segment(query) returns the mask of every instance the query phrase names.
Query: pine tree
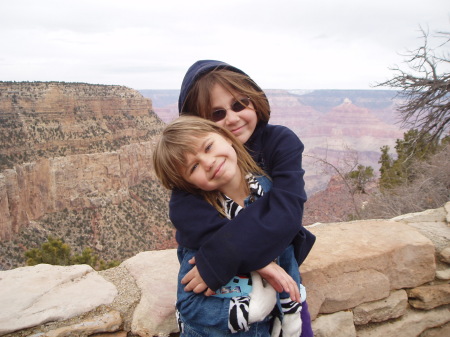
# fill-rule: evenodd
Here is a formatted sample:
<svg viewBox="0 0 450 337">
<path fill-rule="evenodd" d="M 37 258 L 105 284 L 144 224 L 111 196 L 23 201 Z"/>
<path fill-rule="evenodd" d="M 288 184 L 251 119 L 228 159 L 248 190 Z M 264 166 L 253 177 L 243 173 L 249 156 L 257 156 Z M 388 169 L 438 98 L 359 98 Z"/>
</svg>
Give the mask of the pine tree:
<svg viewBox="0 0 450 337">
<path fill-rule="evenodd" d="M 87 264 L 94 268 L 96 267 L 99 259 L 97 255 L 93 253 L 92 249 L 88 247 L 89 248 L 84 248 L 81 255 L 75 255 L 72 259 L 72 263 L 75 264 Z"/>
<path fill-rule="evenodd" d="M 370 166 L 366 166 L 359 164 L 357 167 L 357 169 L 352 171 L 347 174 L 347 178 L 349 178 L 354 186 L 355 186 L 356 191 L 358 191 L 362 193 L 366 193 L 366 187 L 369 182 L 373 180 L 374 176 L 374 171 L 372 167 Z"/>
<path fill-rule="evenodd" d="M 428 142 L 426 137 L 424 138 L 418 138 L 419 130 L 410 130 L 404 133 L 404 139 L 397 139 L 395 148 L 396 152 L 396 160 L 389 153 L 389 147 L 384 145 L 381 149 L 382 154 L 381 154 L 379 162 L 381 164 L 380 171 L 380 188 L 385 189 L 391 189 L 396 186 L 409 183 L 415 178 L 415 172 L 411 168 L 414 162 L 426 160 L 440 148 L 442 147 L 442 142 Z"/>
<path fill-rule="evenodd" d="M 34 248 L 25 252 L 26 262 L 28 266 L 32 266 L 43 263 L 47 264 L 67 266 L 77 264 L 86 264 L 97 270 L 103 270 L 117 266 L 121 263 L 115 260 L 106 262 L 102 259 L 99 259 L 98 255 L 94 254 L 92 249 L 88 247 L 83 249 L 82 254 L 72 256 L 71 252 L 71 248 L 68 244 L 64 243 L 62 239 L 56 238 L 49 236 L 46 242 L 41 245 L 41 248 Z"/>
<path fill-rule="evenodd" d="M 30 250 L 24 253 L 27 260 L 27 265 L 31 266 L 43 263 L 55 265 L 71 265 L 71 249 L 69 245 L 65 243 L 60 239 L 54 238 L 49 235 L 48 241 L 42 244 L 40 249 L 36 248 Z"/>
</svg>

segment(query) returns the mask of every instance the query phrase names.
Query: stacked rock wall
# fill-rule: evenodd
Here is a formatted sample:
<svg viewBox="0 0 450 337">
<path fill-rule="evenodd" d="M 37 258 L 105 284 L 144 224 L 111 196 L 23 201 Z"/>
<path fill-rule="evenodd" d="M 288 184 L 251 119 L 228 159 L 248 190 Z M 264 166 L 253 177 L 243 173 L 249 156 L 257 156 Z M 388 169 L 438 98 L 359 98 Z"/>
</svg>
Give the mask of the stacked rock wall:
<svg viewBox="0 0 450 337">
<path fill-rule="evenodd" d="M 314 225 L 309 228 L 317 237 L 317 242 L 301 269 L 303 281 L 307 289 L 307 299 L 313 321 L 313 329 L 316 337 L 357 337 L 399 336 L 442 337 L 450 335 L 450 202 L 444 207 L 419 213 L 409 214 L 389 220 L 373 220 Z M 0 336 L 15 337 L 21 336 L 44 337 L 83 336 L 175 336 L 179 333 L 174 314 L 174 305 L 176 297 L 176 278 L 179 266 L 175 250 L 143 252 L 125 261 L 118 267 L 98 273 L 85 265 L 65 267 L 45 265 L 19 268 L 0 272 Z"/>
</svg>

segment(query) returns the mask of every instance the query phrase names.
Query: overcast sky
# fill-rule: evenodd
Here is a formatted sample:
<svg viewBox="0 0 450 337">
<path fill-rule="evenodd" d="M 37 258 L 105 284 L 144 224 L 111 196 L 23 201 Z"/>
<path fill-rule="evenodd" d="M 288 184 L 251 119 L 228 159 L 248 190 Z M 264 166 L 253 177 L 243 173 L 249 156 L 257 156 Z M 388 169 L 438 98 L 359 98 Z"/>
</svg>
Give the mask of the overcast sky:
<svg viewBox="0 0 450 337">
<path fill-rule="evenodd" d="M 123 85 L 136 89 L 179 89 L 183 76 L 190 65 L 198 59 L 215 59 L 225 61 L 245 71 L 264 89 L 370 89 L 373 85 L 389 78 L 392 74 L 390 67 L 401 65 L 404 59 L 400 54 L 421 46 L 419 26 L 429 29 L 430 33 L 438 31 L 450 31 L 450 0 L 220 0 L 13 0 L 0 0 L 0 81 L 57 81 Z"/>
</svg>

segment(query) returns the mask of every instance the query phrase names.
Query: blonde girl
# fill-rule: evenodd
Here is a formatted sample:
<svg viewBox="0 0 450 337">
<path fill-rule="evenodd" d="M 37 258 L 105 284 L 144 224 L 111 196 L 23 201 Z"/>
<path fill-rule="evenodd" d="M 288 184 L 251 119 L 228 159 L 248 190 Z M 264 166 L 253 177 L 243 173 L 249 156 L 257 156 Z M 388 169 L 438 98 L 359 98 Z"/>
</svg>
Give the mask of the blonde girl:
<svg viewBox="0 0 450 337">
<path fill-rule="evenodd" d="M 242 144 L 232 133 L 213 122 L 197 117 L 185 117 L 176 120 L 166 127 L 154 151 L 153 161 L 156 175 L 167 189 L 179 189 L 202 197 L 224 217 L 233 218 L 243 209 L 255 201 L 270 189 L 270 181 L 262 170 L 254 161 Z M 284 292 L 279 295 L 276 316 L 269 316 L 275 304 L 275 291 L 270 285 L 264 286 L 260 276 L 256 273 L 250 275 L 237 275 L 221 288 L 215 290 L 212 297 L 184 291 L 181 281 L 193 267 L 192 260 L 196 253 L 195 249 L 179 245 L 178 256 L 181 266 L 178 280 L 177 313 L 182 336 L 220 336 L 233 333 L 245 336 L 278 336 L 282 329 L 284 337 L 298 337 L 301 332 L 301 304 L 291 300 L 288 293 Z M 279 268 L 279 272 L 294 283 L 296 287 L 300 286 L 300 277 L 292 246 L 279 257 L 279 263 L 284 269 Z"/>
</svg>

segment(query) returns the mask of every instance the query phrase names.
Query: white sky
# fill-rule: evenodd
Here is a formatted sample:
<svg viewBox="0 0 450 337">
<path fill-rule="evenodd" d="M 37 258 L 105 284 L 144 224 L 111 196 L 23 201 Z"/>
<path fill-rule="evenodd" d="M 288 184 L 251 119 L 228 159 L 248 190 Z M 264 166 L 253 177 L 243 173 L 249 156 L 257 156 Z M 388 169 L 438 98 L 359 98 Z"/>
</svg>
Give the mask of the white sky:
<svg viewBox="0 0 450 337">
<path fill-rule="evenodd" d="M 429 29 L 430 33 L 438 31 L 450 32 L 450 0 L 220 0 L 13 0 L 0 0 L 0 81 L 58 81 L 124 85 L 136 89 L 179 89 L 183 76 L 190 65 L 198 59 L 215 59 L 224 61 L 244 70 L 264 89 L 370 89 L 372 85 L 392 77 L 389 68 L 401 64 L 406 59 L 399 54 L 421 46 L 419 26 Z"/>
</svg>

